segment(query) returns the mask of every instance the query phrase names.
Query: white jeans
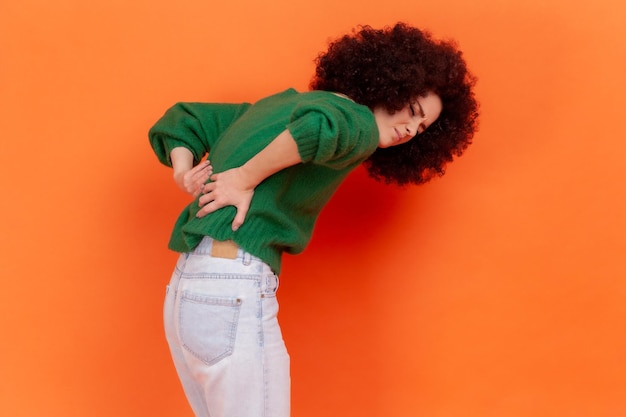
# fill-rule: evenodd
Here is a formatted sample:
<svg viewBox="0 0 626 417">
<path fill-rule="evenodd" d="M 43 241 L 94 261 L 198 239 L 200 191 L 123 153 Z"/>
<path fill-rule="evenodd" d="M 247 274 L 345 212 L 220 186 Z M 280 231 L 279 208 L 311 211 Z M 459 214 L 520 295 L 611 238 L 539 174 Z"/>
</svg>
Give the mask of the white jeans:
<svg viewBox="0 0 626 417">
<path fill-rule="evenodd" d="M 278 306 L 276 298 L 278 278 L 264 262 L 239 248 L 236 260 L 210 256 L 213 239 L 206 237 L 194 251 L 180 256 L 167 291 L 164 307 L 165 332 L 174 363 L 188 400 L 197 417 L 288 417 L 290 412 L 290 391 L 289 358 L 277 320 Z"/>
</svg>

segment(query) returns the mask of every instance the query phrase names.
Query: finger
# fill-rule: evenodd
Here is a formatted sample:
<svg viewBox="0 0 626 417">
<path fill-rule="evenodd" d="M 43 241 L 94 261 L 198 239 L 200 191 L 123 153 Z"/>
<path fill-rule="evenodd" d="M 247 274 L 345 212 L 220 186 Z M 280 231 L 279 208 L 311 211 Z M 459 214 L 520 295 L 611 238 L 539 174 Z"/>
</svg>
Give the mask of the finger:
<svg viewBox="0 0 626 417">
<path fill-rule="evenodd" d="M 201 163 L 200 163 L 191 169 L 189 171 L 190 174 L 194 174 L 203 170 L 205 170 L 209 167 L 211 166 L 209 162 L 210 161 L 205 161 Z"/>
<path fill-rule="evenodd" d="M 195 193 L 198 184 L 206 182 L 206 181 L 211 174 L 211 171 L 208 170 L 208 166 L 204 163 L 196 166 L 185 173 L 183 179 L 185 186 L 189 193 Z"/>
<path fill-rule="evenodd" d="M 205 193 L 207 194 L 202 194 L 199 199 L 198 202 L 199 207 L 203 207 L 210 203 L 211 203 L 215 200 L 214 199 L 211 193 Z"/>
<path fill-rule="evenodd" d="M 193 183 L 192 188 L 200 194 L 200 193 L 204 193 L 204 188 L 206 184 L 206 180 L 209 178 L 200 177 L 202 178 L 199 178 Z"/>
<path fill-rule="evenodd" d="M 207 194 L 215 190 L 216 185 L 212 182 L 210 183 L 206 183 L 202 184 L 202 188 L 201 192 L 205 194 Z"/>
<path fill-rule="evenodd" d="M 209 179 L 210 174 L 206 169 L 205 170 L 194 173 L 190 178 L 190 182 L 196 183 L 200 182 L 204 182 Z"/>
<path fill-rule="evenodd" d="M 212 171 L 213 169 L 212 165 L 207 161 L 204 161 L 206 162 L 200 164 L 196 167 L 198 172 L 205 172 Z"/>
<path fill-rule="evenodd" d="M 216 201 L 212 201 L 208 203 L 207 203 L 203 206 L 200 209 L 196 214 L 196 217 L 201 218 L 215 211 L 220 208 L 222 207 L 215 202 Z"/>
<path fill-rule="evenodd" d="M 190 171 L 190 181 L 193 182 L 205 182 L 209 177 L 212 173 L 212 167 L 208 166 L 204 166 L 199 169 L 194 171 Z"/>
<path fill-rule="evenodd" d="M 195 185 L 195 190 L 193 194 L 194 197 L 197 197 L 202 194 L 205 194 L 205 184 L 204 182 L 200 182 Z"/>
<path fill-rule="evenodd" d="M 237 231 L 241 226 L 244 222 L 248 210 L 248 206 L 244 207 L 237 207 L 237 212 L 231 226 L 233 231 Z"/>
</svg>

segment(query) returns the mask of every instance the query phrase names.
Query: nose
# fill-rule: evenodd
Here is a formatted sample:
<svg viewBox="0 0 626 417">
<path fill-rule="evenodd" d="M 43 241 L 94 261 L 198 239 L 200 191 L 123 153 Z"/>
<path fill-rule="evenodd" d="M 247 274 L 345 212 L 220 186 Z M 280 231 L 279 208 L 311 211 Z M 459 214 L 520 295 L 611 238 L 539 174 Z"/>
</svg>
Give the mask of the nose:
<svg viewBox="0 0 626 417">
<path fill-rule="evenodd" d="M 412 137 L 413 137 L 420 133 L 420 128 L 421 126 L 423 132 L 425 128 L 426 117 L 414 117 L 411 121 L 406 124 L 406 128 L 407 134 L 408 134 Z"/>
<path fill-rule="evenodd" d="M 411 122 L 406 124 L 405 128 L 407 136 L 414 137 L 418 132 L 419 122 L 417 121 L 413 121 Z"/>
</svg>

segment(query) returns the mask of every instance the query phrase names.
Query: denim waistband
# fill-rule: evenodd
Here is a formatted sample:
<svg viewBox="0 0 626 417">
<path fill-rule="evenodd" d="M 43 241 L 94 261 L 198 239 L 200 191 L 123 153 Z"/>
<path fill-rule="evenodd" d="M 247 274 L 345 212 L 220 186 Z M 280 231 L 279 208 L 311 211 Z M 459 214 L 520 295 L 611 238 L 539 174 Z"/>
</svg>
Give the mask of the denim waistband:
<svg viewBox="0 0 626 417">
<path fill-rule="evenodd" d="M 258 264 L 262 265 L 261 269 L 263 273 L 267 274 L 276 275 L 268 264 L 260 258 L 249 253 L 240 247 L 238 246 L 236 258 L 232 259 L 214 258 L 214 259 L 226 262 L 236 262 L 247 266 L 253 264 Z M 187 255 L 211 256 L 214 239 L 209 236 L 205 236 L 197 246 L 190 252 Z"/>
<path fill-rule="evenodd" d="M 177 263 L 176 269 L 181 273 L 183 278 L 196 279 L 236 279 L 255 280 L 260 282 L 262 293 L 275 293 L 279 286 L 278 277 L 264 261 L 240 248 L 237 249 L 237 257 L 233 259 L 216 257 L 211 256 L 211 251 L 214 240 L 210 237 L 204 237 L 198 246 L 191 252 L 181 254 Z"/>
<path fill-rule="evenodd" d="M 209 236 L 205 236 L 201 241 L 194 249 L 191 253 L 197 255 L 211 255 L 214 242 L 217 241 Z M 251 261 L 262 261 L 261 259 L 247 252 L 240 247 L 239 247 L 237 251 L 236 259 L 240 259 L 244 261 L 244 263 L 248 263 Z"/>
</svg>

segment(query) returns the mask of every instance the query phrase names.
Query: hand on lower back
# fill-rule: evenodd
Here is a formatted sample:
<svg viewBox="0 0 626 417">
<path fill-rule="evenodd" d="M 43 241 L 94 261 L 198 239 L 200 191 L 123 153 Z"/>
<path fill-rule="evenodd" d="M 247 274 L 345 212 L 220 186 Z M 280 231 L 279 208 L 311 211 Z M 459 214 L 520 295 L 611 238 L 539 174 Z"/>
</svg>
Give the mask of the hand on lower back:
<svg viewBox="0 0 626 417">
<path fill-rule="evenodd" d="M 211 175 L 213 170 L 213 169 L 209 161 L 207 160 L 186 171 L 180 172 L 175 172 L 174 177 L 175 181 L 180 188 L 194 197 L 198 196 L 202 190 L 202 188 Z"/>
<path fill-rule="evenodd" d="M 196 216 L 203 217 L 221 208 L 228 206 L 234 206 L 237 211 L 231 227 L 235 231 L 243 224 L 251 202 L 254 192 L 254 186 L 248 181 L 240 168 L 235 168 L 211 176 L 212 181 L 204 186 L 199 201 L 200 209 Z"/>
</svg>

